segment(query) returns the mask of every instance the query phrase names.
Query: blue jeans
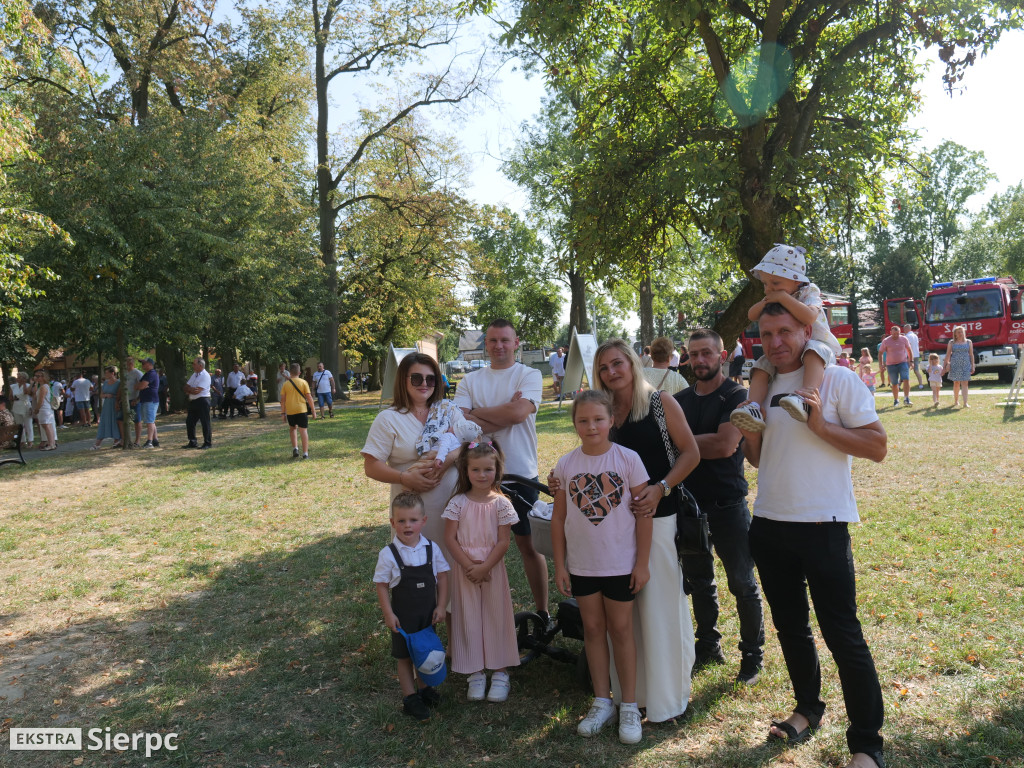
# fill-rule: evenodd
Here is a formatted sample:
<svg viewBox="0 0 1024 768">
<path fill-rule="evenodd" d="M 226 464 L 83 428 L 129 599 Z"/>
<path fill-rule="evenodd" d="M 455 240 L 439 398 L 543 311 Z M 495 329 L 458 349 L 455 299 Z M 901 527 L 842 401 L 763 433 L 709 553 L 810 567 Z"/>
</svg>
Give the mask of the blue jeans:
<svg viewBox="0 0 1024 768">
<path fill-rule="evenodd" d="M 324 393 L 317 392 L 317 398 L 319 407 L 322 408 L 326 405 L 331 407 L 333 404 L 333 398 L 331 392 L 322 392 Z"/>
<path fill-rule="evenodd" d="M 850 753 L 881 751 L 884 743 L 879 732 L 884 720 L 884 704 L 875 666 L 857 617 L 854 563 L 847 523 L 836 522 L 817 523 L 781 522 L 755 517 L 749 531 L 750 548 L 773 619 L 793 687 L 796 701 L 795 711 L 809 718 L 820 718 L 826 708 L 820 697 L 821 670 L 809 619 L 808 589 L 822 636 L 837 666 L 846 709 L 850 724 L 846 733 Z"/>
<path fill-rule="evenodd" d="M 761 596 L 754 572 L 754 562 L 750 553 L 748 536 L 751 518 L 745 498 L 720 503 L 703 501 L 699 507 L 707 513 L 712 545 L 725 569 L 729 590 L 736 600 L 740 632 L 739 648 L 742 655 L 761 664 L 765 639 Z M 681 558 L 685 591 L 691 598 L 695 622 L 696 650 L 698 655 L 714 655 L 721 652 L 721 634 L 718 630 L 719 604 L 713 559 L 711 555 L 685 555 Z"/>
</svg>

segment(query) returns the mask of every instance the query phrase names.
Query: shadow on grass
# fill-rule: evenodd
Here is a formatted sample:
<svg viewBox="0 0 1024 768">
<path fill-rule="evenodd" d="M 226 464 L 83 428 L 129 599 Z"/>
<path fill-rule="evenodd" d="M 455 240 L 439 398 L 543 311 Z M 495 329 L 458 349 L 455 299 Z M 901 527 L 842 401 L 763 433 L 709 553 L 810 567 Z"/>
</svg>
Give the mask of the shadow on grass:
<svg viewBox="0 0 1024 768">
<path fill-rule="evenodd" d="M 377 553 L 390 537 L 387 527 L 366 526 L 293 549 L 269 551 L 215 569 L 199 559 L 179 565 L 181 577 L 208 577 L 207 587 L 150 608 L 122 612 L 120 620 L 105 619 L 17 639 L 5 649 L 4 668 L 25 694 L 5 704 L 6 727 L 110 727 L 113 732 L 178 732 L 179 750 L 155 753 L 147 762 L 152 765 L 225 766 L 377 766 L 490 764 L 495 766 L 576 765 L 606 767 L 668 760 L 672 765 L 748 768 L 776 763 L 785 748 L 755 740 L 748 728 L 721 730 L 715 704 L 732 692 L 729 682 L 704 687 L 693 700 L 690 717 L 681 725 L 646 726 L 643 743 L 630 747 L 618 744 L 613 728 L 588 743 L 574 733 L 590 699 L 573 684 L 573 666 L 542 658 L 513 674 L 513 693 L 507 705 L 469 704 L 464 701 L 464 678 L 455 675 L 441 688 L 446 699 L 427 725 L 403 718 L 387 630 L 381 622 L 371 576 Z M 970 729 L 972 735 L 931 741 L 907 733 L 894 738 L 891 752 L 908 758 L 892 765 L 965 765 L 962 755 L 1020 756 L 1023 717 L 1019 701 Z M 143 762 L 139 753 L 105 752 L 104 765 L 137 766 Z M 53 766 L 52 754 L 23 752 L 19 766 Z M 918 755 L 934 755 L 934 762 L 918 761 Z M 117 601 L 109 594 L 99 604 Z"/>
</svg>

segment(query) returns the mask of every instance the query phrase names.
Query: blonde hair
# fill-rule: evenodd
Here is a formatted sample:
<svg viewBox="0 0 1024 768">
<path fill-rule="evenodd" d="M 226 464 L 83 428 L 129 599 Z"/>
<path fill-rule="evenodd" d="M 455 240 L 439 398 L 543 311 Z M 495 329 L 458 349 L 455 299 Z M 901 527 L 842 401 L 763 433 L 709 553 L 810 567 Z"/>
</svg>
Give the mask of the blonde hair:
<svg viewBox="0 0 1024 768">
<path fill-rule="evenodd" d="M 873 359 L 869 349 L 868 347 L 863 347 L 861 350 L 861 357 L 864 357 L 866 355 L 869 359 Z"/>
<path fill-rule="evenodd" d="M 952 330 L 953 338 L 955 341 L 958 330 L 963 336 L 964 341 L 968 340 L 967 339 L 966 328 L 964 325 L 955 325 Z"/>
<path fill-rule="evenodd" d="M 929 356 L 929 361 L 933 360 L 937 362 L 939 359 L 939 355 L 936 353 L 931 353 Z"/>
<path fill-rule="evenodd" d="M 644 377 L 641 363 L 631 346 L 622 339 L 611 339 L 600 345 L 597 349 L 594 356 L 594 367 L 598 368 L 601 357 L 607 352 L 615 350 L 620 352 L 626 358 L 632 369 L 633 386 L 630 413 L 630 419 L 635 422 L 646 418 L 649 411 L 651 394 L 655 391 L 653 386 Z M 612 394 L 605 386 L 598 371 L 593 383 L 594 389 L 606 393 L 614 399 Z"/>
</svg>

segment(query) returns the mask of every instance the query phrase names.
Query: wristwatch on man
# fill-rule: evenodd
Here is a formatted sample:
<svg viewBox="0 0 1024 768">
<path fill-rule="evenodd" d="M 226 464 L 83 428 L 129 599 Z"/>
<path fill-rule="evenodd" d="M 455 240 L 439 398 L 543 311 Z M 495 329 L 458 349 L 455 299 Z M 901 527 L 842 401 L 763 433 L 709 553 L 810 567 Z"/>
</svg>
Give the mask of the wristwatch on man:
<svg viewBox="0 0 1024 768">
<path fill-rule="evenodd" d="M 663 478 L 659 483 L 663 489 L 663 496 L 666 497 L 670 495 L 672 488 Z"/>
</svg>

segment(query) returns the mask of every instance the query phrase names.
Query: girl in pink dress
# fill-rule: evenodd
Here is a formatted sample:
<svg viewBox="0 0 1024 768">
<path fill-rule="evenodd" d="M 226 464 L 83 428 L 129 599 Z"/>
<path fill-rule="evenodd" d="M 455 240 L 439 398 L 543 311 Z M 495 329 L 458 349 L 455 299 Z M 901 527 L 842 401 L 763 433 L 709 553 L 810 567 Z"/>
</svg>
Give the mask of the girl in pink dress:
<svg viewBox="0 0 1024 768">
<path fill-rule="evenodd" d="M 499 491 L 504 461 L 497 443 L 482 441 L 467 444 L 458 459 L 458 488 L 441 516 L 445 519 L 445 541 L 452 566 L 450 650 L 453 672 L 468 674 L 468 700 L 483 701 L 487 681 L 485 670 L 493 670 L 490 687 L 486 695 L 487 701 L 500 702 L 507 700 L 510 687 L 507 667 L 519 665 L 519 659 L 510 589 L 503 558 L 510 544 L 511 525 L 519 521 L 511 502 Z"/>
</svg>

